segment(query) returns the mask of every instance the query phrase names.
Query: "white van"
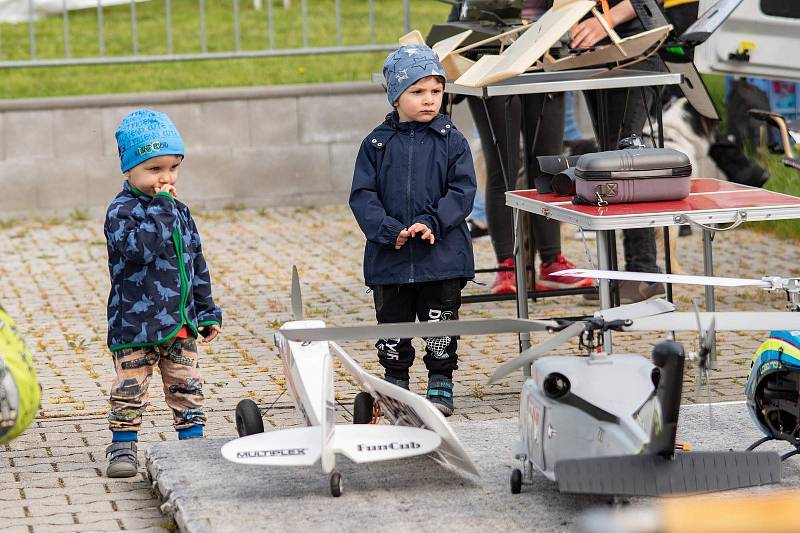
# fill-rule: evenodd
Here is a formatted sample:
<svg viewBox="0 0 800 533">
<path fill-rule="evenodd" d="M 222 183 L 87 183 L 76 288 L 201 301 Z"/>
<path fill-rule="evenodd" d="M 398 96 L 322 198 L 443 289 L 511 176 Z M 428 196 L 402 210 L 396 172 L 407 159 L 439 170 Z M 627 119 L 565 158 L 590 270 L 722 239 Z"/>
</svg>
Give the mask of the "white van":
<svg viewBox="0 0 800 533">
<path fill-rule="evenodd" d="M 721 27 L 703 44 L 695 50 L 695 64 L 701 72 L 712 74 L 731 74 L 754 77 L 788 80 L 800 80 L 800 0 L 743 0 Z M 699 13 L 704 13 L 717 0 L 699 0 Z"/>
</svg>

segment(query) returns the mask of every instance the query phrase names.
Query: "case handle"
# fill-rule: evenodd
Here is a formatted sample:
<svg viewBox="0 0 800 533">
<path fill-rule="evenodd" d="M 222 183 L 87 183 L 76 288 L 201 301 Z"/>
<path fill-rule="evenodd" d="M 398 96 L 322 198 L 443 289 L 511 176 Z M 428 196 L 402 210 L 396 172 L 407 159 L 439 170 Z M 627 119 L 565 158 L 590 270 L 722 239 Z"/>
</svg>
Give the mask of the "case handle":
<svg viewBox="0 0 800 533">
<path fill-rule="evenodd" d="M 734 229 L 747 220 L 747 212 L 743 210 L 736 212 L 736 216 L 733 222 L 728 226 L 723 228 L 721 227 L 715 227 L 704 224 L 693 219 L 688 214 L 679 214 L 674 216 L 674 222 L 677 224 L 684 224 L 688 223 L 708 231 L 714 232 L 721 231 L 719 232 L 729 231 Z"/>
</svg>

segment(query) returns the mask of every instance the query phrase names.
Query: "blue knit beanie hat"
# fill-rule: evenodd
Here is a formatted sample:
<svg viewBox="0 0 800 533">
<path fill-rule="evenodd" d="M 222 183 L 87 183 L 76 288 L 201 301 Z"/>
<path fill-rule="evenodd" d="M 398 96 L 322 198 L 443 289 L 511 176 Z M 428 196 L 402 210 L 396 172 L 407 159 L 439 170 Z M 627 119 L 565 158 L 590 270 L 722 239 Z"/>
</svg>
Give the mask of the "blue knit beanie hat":
<svg viewBox="0 0 800 533">
<path fill-rule="evenodd" d="M 405 45 L 389 54 L 384 63 L 383 73 L 387 86 L 387 98 L 392 106 L 407 88 L 423 78 L 432 75 L 439 76 L 445 79 L 445 71 L 436 54 L 428 45 L 414 44 Z"/>
<path fill-rule="evenodd" d="M 127 115 L 121 122 L 116 132 L 116 137 L 121 165 L 121 169 L 123 173 L 151 158 L 166 155 L 177 155 L 184 156 L 184 143 L 177 129 L 171 120 L 166 114 L 148 109 L 139 109 Z"/>
</svg>

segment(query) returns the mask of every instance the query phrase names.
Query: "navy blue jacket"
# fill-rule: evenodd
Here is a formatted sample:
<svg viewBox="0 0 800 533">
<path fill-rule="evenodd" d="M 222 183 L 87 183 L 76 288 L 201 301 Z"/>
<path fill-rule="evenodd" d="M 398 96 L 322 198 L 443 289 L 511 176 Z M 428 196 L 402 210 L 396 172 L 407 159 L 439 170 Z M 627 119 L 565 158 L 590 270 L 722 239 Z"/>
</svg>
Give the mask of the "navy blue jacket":
<svg viewBox="0 0 800 533">
<path fill-rule="evenodd" d="M 356 161 L 349 203 L 359 225 L 367 239 L 364 257 L 364 275 L 367 286 L 415 283 L 457 278 L 474 278 L 474 262 L 471 241 L 465 219 L 471 211 L 476 190 L 476 181 L 471 153 L 467 141 L 446 116 L 440 114 L 429 123 L 399 122 L 396 110 L 362 142 Z M 435 237 L 434 246 L 418 237 L 410 239 L 397 251 L 394 247 L 399 232 L 419 221 L 431 229 Z"/>
<path fill-rule="evenodd" d="M 166 193 L 157 193 L 154 197 L 147 196 L 129 185 L 126 180 L 121 191 L 108 207 L 104 228 L 107 242 L 111 287 L 108 303 L 108 347 L 113 351 L 121 349 L 154 345 L 168 341 L 185 325 L 197 336 L 199 326 L 222 324 L 222 311 L 213 302 L 209 272 L 203 256 L 199 234 L 187 206 Z"/>
</svg>

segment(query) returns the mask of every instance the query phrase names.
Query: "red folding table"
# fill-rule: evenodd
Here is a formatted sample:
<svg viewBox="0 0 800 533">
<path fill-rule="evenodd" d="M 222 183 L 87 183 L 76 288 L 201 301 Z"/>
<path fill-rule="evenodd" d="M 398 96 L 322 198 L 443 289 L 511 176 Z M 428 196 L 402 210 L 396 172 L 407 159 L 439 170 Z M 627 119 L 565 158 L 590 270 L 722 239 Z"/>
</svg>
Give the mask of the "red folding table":
<svg viewBox="0 0 800 533">
<path fill-rule="evenodd" d="M 708 178 L 699 178 L 691 180 L 691 191 L 689 197 L 679 201 L 614 204 L 602 206 L 572 204 L 571 198 L 552 194 L 539 194 L 535 189 L 506 192 L 506 204 L 514 209 L 516 253 L 519 255 L 517 265 L 522 258 L 520 212 L 528 212 L 575 225 L 586 230 L 597 231 L 596 241 L 599 269 L 611 269 L 616 259 L 611 257 L 615 230 L 650 227 L 666 227 L 677 224 L 691 224 L 703 230 L 704 275 L 713 276 L 713 260 L 712 245 L 714 232 L 733 229 L 744 222 L 800 218 L 800 198 L 766 190 Z M 518 313 L 521 318 L 528 318 L 528 301 L 523 295 L 527 295 L 526 276 L 517 276 Z M 599 280 L 600 308 L 605 309 L 612 306 L 608 280 Z M 707 311 L 714 311 L 714 287 L 708 286 L 705 293 Z M 529 347 L 529 336 L 521 336 L 521 349 Z M 606 334 L 604 344 L 606 351 L 611 350 L 611 336 Z M 711 224 L 730 224 L 724 228 L 716 227 Z"/>
</svg>

